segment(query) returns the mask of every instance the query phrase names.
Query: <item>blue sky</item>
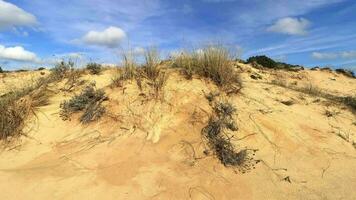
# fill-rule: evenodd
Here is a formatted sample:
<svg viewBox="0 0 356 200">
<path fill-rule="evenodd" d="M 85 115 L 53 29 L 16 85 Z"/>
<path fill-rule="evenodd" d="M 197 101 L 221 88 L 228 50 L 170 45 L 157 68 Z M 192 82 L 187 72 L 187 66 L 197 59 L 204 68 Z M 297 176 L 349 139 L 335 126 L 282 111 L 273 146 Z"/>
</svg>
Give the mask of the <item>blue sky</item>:
<svg viewBox="0 0 356 200">
<path fill-rule="evenodd" d="M 103 63 L 119 63 L 121 51 L 130 47 L 140 53 L 144 47 L 154 46 L 158 47 L 164 55 L 182 48 L 192 48 L 208 42 L 217 42 L 222 43 L 241 53 L 241 57 L 245 59 L 250 56 L 264 54 L 284 62 L 309 66 L 328 65 L 356 70 L 356 1 L 352 0 L 134 0 L 77 0 L 73 1 L 63 0 L 0 0 L 0 64 L 6 69 L 24 68 L 53 65 L 57 60 L 72 58 L 80 64 L 91 60 Z"/>
</svg>

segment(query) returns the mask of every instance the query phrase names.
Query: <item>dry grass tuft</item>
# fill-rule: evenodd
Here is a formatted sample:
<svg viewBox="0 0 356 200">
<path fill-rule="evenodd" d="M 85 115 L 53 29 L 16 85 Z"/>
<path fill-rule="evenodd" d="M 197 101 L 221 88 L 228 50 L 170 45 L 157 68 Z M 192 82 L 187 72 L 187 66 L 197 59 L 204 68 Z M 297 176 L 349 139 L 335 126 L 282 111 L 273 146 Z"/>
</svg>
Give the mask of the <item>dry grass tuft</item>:
<svg viewBox="0 0 356 200">
<path fill-rule="evenodd" d="M 118 74 L 112 79 L 112 83 L 111 86 L 116 87 L 121 87 L 123 82 L 123 81 L 130 80 L 134 79 L 137 75 L 138 68 L 138 64 L 136 60 L 133 52 L 124 52 L 122 57 L 123 59 L 123 68 L 118 70 Z"/>
<path fill-rule="evenodd" d="M 161 69 L 160 65 L 161 61 L 159 56 L 159 52 L 156 49 L 153 48 L 146 50 L 144 55 L 145 61 L 141 66 L 137 63 L 134 53 L 129 52 L 123 54 L 123 65 L 122 69 L 119 69 L 119 74 L 112 81 L 112 86 L 121 87 L 123 83 L 123 81 L 135 79 L 138 87 L 141 91 L 144 84 L 148 84 L 153 88 L 156 98 L 162 96 L 162 89 L 164 86 L 168 77 L 167 73 Z"/>
<path fill-rule="evenodd" d="M 213 81 L 224 90 L 228 93 L 237 93 L 242 87 L 242 82 L 238 73 L 236 72 L 232 62 L 233 58 L 231 55 L 230 51 L 222 46 L 215 45 L 211 45 L 193 52 L 192 53 L 184 52 L 174 57 L 172 66 L 174 67 L 183 69 L 183 73 L 185 74 L 187 78 L 191 79 L 194 74 L 211 79 Z"/>
</svg>

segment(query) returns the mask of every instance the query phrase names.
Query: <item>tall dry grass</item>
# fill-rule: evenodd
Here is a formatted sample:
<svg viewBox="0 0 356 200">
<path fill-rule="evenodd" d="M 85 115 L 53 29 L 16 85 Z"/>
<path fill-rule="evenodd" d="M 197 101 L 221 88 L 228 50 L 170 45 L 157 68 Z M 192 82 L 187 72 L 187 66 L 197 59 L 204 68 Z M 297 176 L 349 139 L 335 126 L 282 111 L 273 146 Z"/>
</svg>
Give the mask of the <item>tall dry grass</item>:
<svg viewBox="0 0 356 200">
<path fill-rule="evenodd" d="M 16 137 L 22 134 L 22 130 L 25 124 L 26 119 L 32 114 L 34 114 L 38 107 L 44 106 L 49 104 L 49 99 L 51 92 L 47 88 L 48 80 L 40 79 L 27 87 L 9 92 L 0 98 L 0 140 L 7 140 L 10 138 Z"/>
<path fill-rule="evenodd" d="M 200 76 L 205 77 L 210 79 L 229 93 L 238 92 L 242 87 L 242 82 L 239 75 L 235 70 L 232 60 L 234 60 L 232 54 L 228 49 L 223 46 L 219 45 L 212 45 L 190 52 L 184 51 L 177 55 L 173 57 L 173 67 L 179 68 L 183 69 L 183 73 L 190 79 L 195 73 Z"/>
</svg>

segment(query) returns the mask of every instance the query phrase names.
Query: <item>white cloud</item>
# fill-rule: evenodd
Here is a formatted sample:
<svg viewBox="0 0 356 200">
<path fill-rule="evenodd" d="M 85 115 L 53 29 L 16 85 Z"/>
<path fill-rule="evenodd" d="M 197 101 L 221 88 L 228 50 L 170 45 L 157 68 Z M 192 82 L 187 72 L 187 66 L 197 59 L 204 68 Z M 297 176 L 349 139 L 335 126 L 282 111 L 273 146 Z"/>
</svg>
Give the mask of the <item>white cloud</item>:
<svg viewBox="0 0 356 200">
<path fill-rule="evenodd" d="M 0 59 L 18 61 L 37 62 L 38 60 L 36 54 L 32 52 L 25 50 L 23 47 L 19 46 L 11 47 L 7 47 L 0 45 Z"/>
<path fill-rule="evenodd" d="M 267 28 L 267 31 L 273 32 L 286 34 L 293 35 L 303 35 L 307 34 L 307 30 L 310 26 L 310 22 L 306 19 L 302 18 L 297 18 L 285 17 L 287 18 L 283 18 L 276 21 L 276 23 L 271 26 Z"/>
<path fill-rule="evenodd" d="M 0 0 L 0 29 L 7 28 L 9 28 L 19 26 L 31 26 L 36 24 L 37 22 L 36 17 L 13 4 Z"/>
<path fill-rule="evenodd" d="M 355 59 L 356 57 L 356 51 L 345 51 L 341 52 L 337 52 L 327 53 L 314 52 L 313 51 L 312 56 L 314 59 L 323 60 L 342 59 Z"/>
<path fill-rule="evenodd" d="M 112 26 L 102 31 L 90 31 L 80 40 L 83 42 L 89 45 L 93 45 L 100 46 L 108 47 L 110 48 L 117 47 L 120 43 L 126 36 L 126 33 L 120 28 Z"/>
</svg>

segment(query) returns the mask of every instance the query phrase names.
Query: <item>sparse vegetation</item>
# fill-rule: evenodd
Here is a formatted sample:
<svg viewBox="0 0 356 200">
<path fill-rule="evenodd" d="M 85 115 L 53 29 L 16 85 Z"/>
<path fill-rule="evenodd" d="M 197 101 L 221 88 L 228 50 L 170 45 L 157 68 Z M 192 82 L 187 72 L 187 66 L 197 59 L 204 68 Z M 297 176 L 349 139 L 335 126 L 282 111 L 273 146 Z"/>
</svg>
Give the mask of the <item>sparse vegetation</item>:
<svg viewBox="0 0 356 200">
<path fill-rule="evenodd" d="M 336 103 L 342 104 L 348 107 L 354 112 L 356 112 L 356 96 L 337 96 L 323 91 L 319 88 L 314 85 L 310 84 L 304 87 L 297 87 L 294 85 L 290 85 L 285 81 L 277 79 L 278 80 L 273 80 L 272 79 L 271 84 L 290 89 L 299 92 L 310 95 L 316 97 L 320 97 Z"/>
<path fill-rule="evenodd" d="M 86 67 L 87 70 L 89 70 L 90 74 L 97 75 L 99 75 L 101 73 L 102 69 L 102 68 L 101 64 L 96 63 L 92 62 L 93 63 L 88 63 Z"/>
<path fill-rule="evenodd" d="M 71 115 L 76 112 L 83 111 L 83 113 L 80 118 L 80 121 L 85 124 L 96 120 L 100 118 L 105 112 L 105 108 L 102 104 L 103 101 L 107 100 L 104 90 L 97 90 L 95 87 L 95 83 L 92 83 L 83 90 L 80 94 L 75 96 L 69 100 L 62 102 L 60 106 L 61 110 L 60 114 L 63 120 L 69 120 Z"/>
</svg>

